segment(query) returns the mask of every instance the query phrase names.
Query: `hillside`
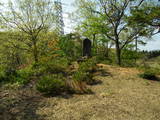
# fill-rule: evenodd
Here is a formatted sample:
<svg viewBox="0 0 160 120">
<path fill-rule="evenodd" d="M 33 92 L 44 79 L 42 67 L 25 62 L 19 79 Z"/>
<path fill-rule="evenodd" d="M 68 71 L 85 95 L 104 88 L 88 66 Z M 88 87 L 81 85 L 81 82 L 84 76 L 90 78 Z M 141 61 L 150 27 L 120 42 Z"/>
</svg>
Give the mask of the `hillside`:
<svg viewBox="0 0 160 120">
<path fill-rule="evenodd" d="M 34 81 L 25 87 L 17 89 L 17 86 L 5 86 L 0 88 L 0 119 L 3 120 L 158 120 L 160 117 L 160 83 L 156 81 L 150 81 L 139 78 L 137 75 L 140 72 L 134 68 L 123 68 L 101 64 L 97 65 L 102 67 L 100 72 L 95 73 L 95 79 L 100 80 L 102 83 L 92 86 L 93 94 L 79 95 L 64 95 L 53 97 L 45 97 L 35 90 L 34 85 Z"/>
<path fill-rule="evenodd" d="M 159 0 L 150 1 L 140 0 L 139 1 L 133 0 L 1 0 L 0 3 L 0 120 L 160 120 L 160 51 L 157 43 L 153 44 L 155 37 L 160 34 L 160 11 Z"/>
</svg>

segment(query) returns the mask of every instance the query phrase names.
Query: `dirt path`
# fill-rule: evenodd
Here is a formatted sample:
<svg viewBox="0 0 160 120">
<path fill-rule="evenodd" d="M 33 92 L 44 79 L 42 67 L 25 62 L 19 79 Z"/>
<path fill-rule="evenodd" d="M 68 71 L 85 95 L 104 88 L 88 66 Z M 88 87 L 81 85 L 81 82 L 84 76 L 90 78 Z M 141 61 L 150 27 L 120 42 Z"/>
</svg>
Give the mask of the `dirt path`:
<svg viewBox="0 0 160 120">
<path fill-rule="evenodd" d="M 63 96 L 47 98 L 38 95 L 32 91 L 30 91 L 29 95 L 25 97 L 18 102 L 17 102 L 16 106 L 12 107 L 13 110 L 8 114 L 8 119 L 4 119 L 4 113 L 0 118 L 2 120 L 61 120 L 160 120 L 160 82 L 143 80 L 136 75 L 139 73 L 136 69 L 126 68 L 122 68 L 105 65 L 101 64 L 103 71 L 110 74 L 107 76 L 97 75 L 95 78 L 102 81 L 102 83 L 97 85 L 92 86 L 91 88 L 95 94 L 87 95 L 83 95 Z M 15 113 L 11 116 L 10 113 Z M 10 118 L 14 115 L 13 119 Z"/>
</svg>

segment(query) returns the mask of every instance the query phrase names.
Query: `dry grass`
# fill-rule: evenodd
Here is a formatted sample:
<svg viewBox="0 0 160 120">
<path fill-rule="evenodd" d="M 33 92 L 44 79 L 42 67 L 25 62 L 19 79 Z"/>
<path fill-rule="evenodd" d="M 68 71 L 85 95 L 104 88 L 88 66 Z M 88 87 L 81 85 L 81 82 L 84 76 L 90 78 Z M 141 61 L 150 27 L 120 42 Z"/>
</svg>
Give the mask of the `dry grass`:
<svg viewBox="0 0 160 120">
<path fill-rule="evenodd" d="M 103 84 L 99 84 L 91 87 L 94 93 L 89 95 L 72 95 L 74 96 L 67 95 L 47 98 L 40 95 L 32 88 L 27 88 L 23 90 L 14 90 L 10 91 L 6 90 L 0 91 L 1 98 L 0 103 L 0 111 L 1 113 L 0 120 L 160 120 L 160 83 L 155 81 L 148 81 L 140 78 L 136 75 L 140 72 L 133 68 L 123 68 L 106 65 L 100 64 L 101 68 L 112 75 L 106 76 L 102 76 L 100 75 L 95 77 L 95 79 L 101 80 Z M 8 101 L 12 98 L 13 101 Z M 3 93 L 7 93 L 8 92 L 6 95 Z"/>
</svg>

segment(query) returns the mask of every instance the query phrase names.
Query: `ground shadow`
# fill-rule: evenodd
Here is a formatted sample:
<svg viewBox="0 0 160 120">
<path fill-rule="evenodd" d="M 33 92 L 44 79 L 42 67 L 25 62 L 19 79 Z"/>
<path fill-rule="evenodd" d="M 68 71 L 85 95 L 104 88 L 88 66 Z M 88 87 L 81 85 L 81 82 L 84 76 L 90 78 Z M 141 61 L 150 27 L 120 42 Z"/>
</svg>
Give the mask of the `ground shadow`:
<svg viewBox="0 0 160 120">
<path fill-rule="evenodd" d="M 0 104 L 0 120 L 44 120 L 45 118 L 45 116 L 42 116 L 36 113 L 37 109 L 41 107 L 40 102 L 42 101 L 43 97 L 37 95 L 35 96 L 25 96 L 24 94 L 22 95 L 17 95 L 17 97 L 12 98 L 8 97 L 13 95 L 6 96 L 2 98 L 1 97 Z"/>
<path fill-rule="evenodd" d="M 96 85 L 104 83 L 100 80 L 95 79 L 90 83 L 88 84 L 91 85 Z"/>
<path fill-rule="evenodd" d="M 156 76 L 152 77 L 146 80 L 152 81 L 155 81 L 160 82 L 160 77 L 159 77 Z"/>
<path fill-rule="evenodd" d="M 59 94 L 56 95 L 52 94 L 54 95 L 50 94 L 51 95 L 44 94 L 42 95 L 46 98 L 57 97 L 58 98 L 69 99 L 73 97 L 73 93 L 66 92 Z"/>
<path fill-rule="evenodd" d="M 94 73 L 92 74 L 95 76 L 103 76 L 101 77 L 111 76 L 112 78 L 112 74 L 103 69 L 99 69 Z"/>
</svg>

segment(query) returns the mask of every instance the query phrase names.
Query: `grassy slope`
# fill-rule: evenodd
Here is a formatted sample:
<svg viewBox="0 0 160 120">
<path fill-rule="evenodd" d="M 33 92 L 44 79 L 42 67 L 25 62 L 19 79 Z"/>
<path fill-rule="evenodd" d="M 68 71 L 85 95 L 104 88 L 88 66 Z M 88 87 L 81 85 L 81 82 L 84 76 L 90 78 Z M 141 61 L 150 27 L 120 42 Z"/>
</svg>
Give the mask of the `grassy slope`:
<svg viewBox="0 0 160 120">
<path fill-rule="evenodd" d="M 160 82 L 143 80 L 136 75 L 140 72 L 133 68 L 123 68 L 110 66 L 106 65 L 102 65 L 104 71 L 108 72 L 112 75 L 107 76 L 97 75 L 96 78 L 102 81 L 102 83 L 91 87 L 94 93 L 95 94 L 89 95 L 83 95 L 63 96 L 46 98 L 38 94 L 32 86 L 24 88 L 20 88 L 20 90 L 12 90 L 7 89 L 5 90 L 1 88 L 0 95 L 1 99 L 0 100 L 0 120 L 18 120 L 16 119 L 24 120 L 37 120 L 35 119 L 42 120 L 158 120 L 160 117 Z"/>
<path fill-rule="evenodd" d="M 150 59 L 144 60 L 140 60 L 139 63 L 142 64 L 144 63 L 150 66 L 155 67 L 160 67 L 160 55 L 159 57 L 155 57 Z"/>
<path fill-rule="evenodd" d="M 149 64 L 153 66 L 151 67 L 159 67 L 160 69 L 160 57 L 156 57 L 154 58 L 149 60 L 148 63 Z"/>
</svg>

